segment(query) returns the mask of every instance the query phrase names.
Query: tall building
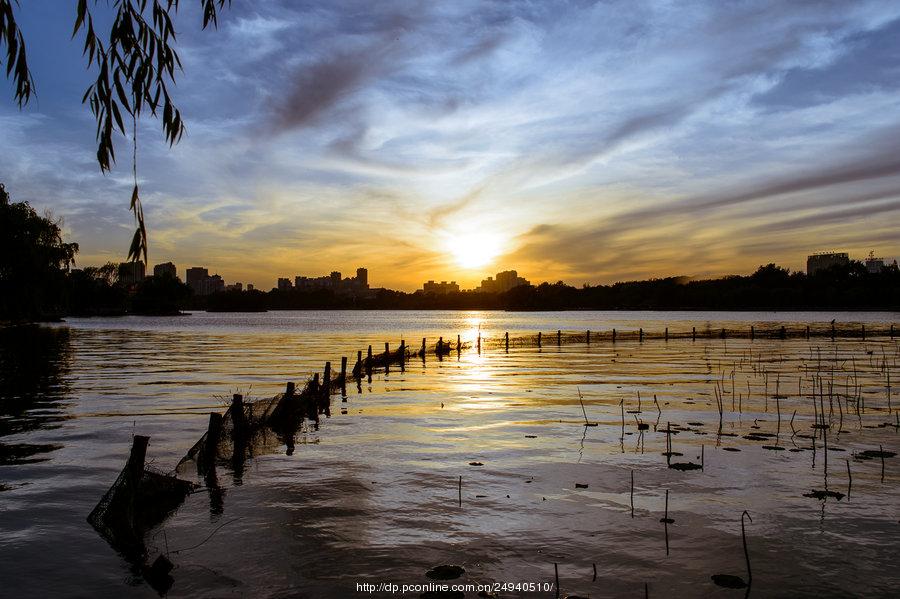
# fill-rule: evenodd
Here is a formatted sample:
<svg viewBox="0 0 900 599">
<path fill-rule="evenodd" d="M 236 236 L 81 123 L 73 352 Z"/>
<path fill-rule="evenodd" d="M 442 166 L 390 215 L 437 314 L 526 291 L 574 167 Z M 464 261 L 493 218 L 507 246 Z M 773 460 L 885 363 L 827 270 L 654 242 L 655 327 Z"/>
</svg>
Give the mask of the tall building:
<svg viewBox="0 0 900 599">
<path fill-rule="evenodd" d="M 120 263 L 118 271 L 119 281 L 128 286 L 136 285 L 145 279 L 145 264 L 141 261 L 136 262 L 128 262 Z"/>
<path fill-rule="evenodd" d="M 217 274 L 213 274 L 207 278 L 203 287 L 203 291 L 202 295 L 208 295 L 214 293 L 224 291 L 225 285 L 223 278 Z"/>
<path fill-rule="evenodd" d="M 485 293 L 502 293 L 510 290 L 516 287 L 531 284 L 528 280 L 518 276 L 517 270 L 510 270 L 497 273 L 495 278 L 489 277 L 483 281 L 479 287 L 474 291 Z"/>
<path fill-rule="evenodd" d="M 177 272 L 176 265 L 171 262 L 168 262 L 155 265 L 153 271 L 153 276 L 158 278 L 165 277 L 177 278 Z"/>
<path fill-rule="evenodd" d="M 195 295 L 207 295 L 225 290 L 225 283 L 222 277 L 217 274 L 209 275 L 206 267 L 193 267 L 186 270 L 186 282 L 194 292 Z"/>
<path fill-rule="evenodd" d="M 204 295 L 203 291 L 206 279 L 209 277 L 208 269 L 203 267 L 191 267 L 186 270 L 186 283 L 189 285 L 196 295 Z"/>
<path fill-rule="evenodd" d="M 838 265 L 845 265 L 849 264 L 849 255 L 845 252 L 822 252 L 809 255 L 807 259 L 807 275 L 811 275 L 815 273 L 832 267 Z"/>
<path fill-rule="evenodd" d="M 356 269 L 356 278 L 357 284 L 364 288 L 368 288 L 368 272 L 366 268 L 361 267 Z"/>
<path fill-rule="evenodd" d="M 289 278 L 278 278 L 277 283 L 277 288 L 280 290 L 290 290 L 293 286 Z"/>
<path fill-rule="evenodd" d="M 885 265 L 883 258 L 875 257 L 874 250 L 869 252 L 869 254 L 865 261 L 865 265 L 868 272 L 873 274 L 877 274 L 881 272 Z"/>
<path fill-rule="evenodd" d="M 437 284 L 434 280 L 430 280 L 423 284 L 423 292 L 427 294 L 436 294 L 441 295 L 451 293 L 455 293 L 460 291 L 459 285 L 454 281 L 449 282 L 443 281 Z"/>
</svg>

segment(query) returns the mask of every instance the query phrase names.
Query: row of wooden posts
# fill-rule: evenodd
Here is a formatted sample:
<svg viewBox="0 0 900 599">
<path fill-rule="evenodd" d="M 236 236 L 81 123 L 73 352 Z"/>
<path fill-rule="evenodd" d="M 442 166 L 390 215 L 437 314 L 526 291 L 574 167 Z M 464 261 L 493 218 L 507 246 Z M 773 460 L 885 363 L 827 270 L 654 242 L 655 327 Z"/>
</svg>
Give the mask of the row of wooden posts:
<svg viewBox="0 0 900 599">
<path fill-rule="evenodd" d="M 318 372 L 308 381 L 302 393 L 297 394 L 295 384 L 289 381 L 284 393 L 272 399 L 275 408 L 265 421 L 287 411 L 287 404 L 305 399 L 325 399 L 334 391 L 346 392 L 348 357 L 341 357 L 340 375 L 333 379 L 331 362 L 326 362 L 321 383 Z M 384 343 L 384 353 L 375 355 L 370 344 L 364 360 L 362 351 L 357 351 L 357 361 L 350 373 L 359 382 L 364 374 L 370 378 L 374 369 L 383 368 L 387 372 L 392 364 L 399 364 L 402 368 L 405 362 L 412 357 L 418 357 L 424 361 L 428 352 L 427 338 L 423 338 L 421 348 L 413 353 L 409 352 L 405 340 L 401 340 L 398 350 L 391 352 L 389 342 Z M 246 408 L 241 394 L 234 394 L 228 413 L 231 417 L 235 437 L 243 437 L 251 426 L 246 420 Z M 615 342 L 624 336 L 614 328 L 606 335 L 587 330 L 584 335 L 563 335 L 562 330 L 557 330 L 555 337 L 556 346 L 568 342 L 587 342 L 607 338 Z M 214 447 L 221 435 L 223 415 L 211 412 L 206 441 L 207 445 Z M 457 334 L 456 345 L 445 341 L 441 335 L 434 347 L 434 353 L 439 359 L 455 350 L 459 354 L 464 347 L 461 336 Z M 722 339 L 733 337 L 756 339 L 759 334 L 754 324 L 743 331 L 720 329 L 715 336 Z M 789 336 L 799 336 L 797 331 L 788 331 L 784 325 L 775 330 L 764 331 L 764 335 L 769 338 L 785 339 Z M 304 410 L 294 406 L 293 411 L 299 411 L 318 421 L 319 401 L 307 401 L 308 405 Z M 667 341 L 671 338 L 688 338 L 686 333 L 671 335 L 667 326 L 661 338 Z M 822 331 L 813 331 L 808 324 L 800 334 L 807 339 L 816 334 L 822 335 Z M 545 340 L 543 333 L 539 331 L 536 336 L 536 347 L 543 347 Z M 645 334 L 642 327 L 637 330 L 637 340 L 642 342 L 651 336 Z M 503 345 L 508 352 L 510 344 L 510 332 L 504 332 Z M 832 338 L 836 338 L 839 331 L 833 322 L 828 332 Z M 476 350 L 480 353 L 482 345 L 482 337 L 479 333 L 475 341 Z M 858 336 L 866 340 L 866 328 L 863 323 L 858 330 Z M 696 327 L 692 327 L 689 337 L 694 342 L 698 336 Z M 884 332 L 894 339 L 894 324 Z M 707 330 L 705 337 L 713 338 L 713 330 Z M 847 329 L 841 328 L 841 336 L 847 336 Z M 634 339 L 634 331 L 624 335 Z"/>
<path fill-rule="evenodd" d="M 332 378 L 331 362 L 326 362 L 321 383 L 318 372 L 314 374 L 301 393 L 297 394 L 295 383 L 288 382 L 284 393 L 266 401 L 268 406 L 257 418 L 253 418 L 254 404 L 245 405 L 243 395 L 233 394 L 231 406 L 224 416 L 218 413 L 210 413 L 207 433 L 204 440 L 194 448 L 208 453 L 216 447 L 222 434 L 224 417 L 230 417 L 234 439 L 245 439 L 255 426 L 277 424 L 278 418 L 289 413 L 301 414 L 317 421 L 320 409 L 334 390 L 346 391 L 348 360 L 342 356 L 339 376 Z M 397 351 L 391 353 L 389 343 L 385 342 L 384 354 L 374 355 L 370 344 L 364 360 L 361 350 L 357 352 L 357 362 L 352 371 L 353 377 L 360 381 L 364 373 L 370 377 L 374 368 L 389 369 L 392 364 L 403 364 L 411 357 L 418 357 L 424 360 L 428 352 L 427 339 L 423 337 L 421 349 L 410 355 L 403 339 Z M 455 350 L 458 354 L 465 347 L 459 334 L 455 346 L 440 336 L 434 350 L 439 359 Z M 590 344 L 592 340 L 602 339 L 602 334 L 586 331 L 584 337 L 577 335 L 564 335 L 559 329 L 555 336 L 556 345 L 562 345 L 563 341 L 572 342 L 581 341 Z M 739 331 L 720 330 L 717 337 L 722 338 L 741 336 L 754 339 L 758 336 L 755 326 L 751 325 L 742 336 Z M 782 325 L 773 336 L 770 330 L 767 337 L 784 339 L 788 337 L 788 330 Z M 662 336 L 666 341 L 672 338 L 686 338 L 686 334 L 671 335 L 667 326 Z M 607 337 L 614 343 L 622 334 L 613 328 Z M 510 333 L 504 332 L 503 344 L 507 351 L 510 345 Z M 543 332 L 537 332 L 536 345 L 541 348 L 544 343 Z M 642 327 L 637 330 L 637 339 L 642 343 L 646 336 Z M 480 354 L 482 344 L 482 337 L 479 333 L 474 344 Z M 866 339 L 866 325 L 860 325 L 859 336 Z M 697 339 L 697 327 L 692 327 L 690 337 L 693 341 Z M 833 322 L 829 334 L 834 338 L 838 333 Z M 803 335 L 808 339 L 813 333 L 807 325 Z M 884 332 L 894 338 L 894 325 Z M 712 337 L 711 331 L 707 331 L 707 338 Z M 249 407 L 249 420 L 246 414 Z M 793 337 L 797 331 L 791 331 Z"/>
</svg>

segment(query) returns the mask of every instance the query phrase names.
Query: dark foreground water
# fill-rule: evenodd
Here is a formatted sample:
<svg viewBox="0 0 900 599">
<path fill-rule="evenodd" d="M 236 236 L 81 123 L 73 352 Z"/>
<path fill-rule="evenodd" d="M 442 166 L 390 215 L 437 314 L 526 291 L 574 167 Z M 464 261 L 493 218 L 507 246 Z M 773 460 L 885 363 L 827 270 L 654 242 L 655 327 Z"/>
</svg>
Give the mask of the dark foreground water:
<svg viewBox="0 0 900 599">
<path fill-rule="evenodd" d="M 747 577 L 741 541 L 741 512 L 750 512 L 745 531 L 752 567 L 751 596 L 896 596 L 900 578 L 900 457 L 866 459 L 866 451 L 900 452 L 897 409 L 898 340 L 654 340 L 503 349 L 487 342 L 503 334 L 642 328 L 649 331 L 816 321 L 891 323 L 896 314 L 684 313 L 289 312 L 252 315 L 197 314 L 171 319 L 134 318 L 74 320 L 61 326 L 0 331 L 0 596 L 153 597 L 157 593 L 87 523 L 86 516 L 122 469 L 134 433 L 151 436 L 149 458 L 156 469 L 169 472 L 205 430 L 209 411 L 223 411 L 232 392 L 266 398 L 331 361 L 391 342 L 483 335 L 485 350 L 407 364 L 334 398 L 331 417 L 299 431 L 291 455 L 277 438 L 264 443 L 240 470 L 219 469 L 220 492 L 197 491 L 146 540 L 150 554 L 167 553 L 174 565 L 171 597 L 418 597 L 421 589 L 407 594 L 358 590 L 362 584 L 423 585 L 430 567 L 460 563 L 467 572 L 448 584 L 527 585 L 497 592 L 498 597 L 554 597 L 554 564 L 558 568 L 561 596 L 624 597 L 666 597 L 742 597 L 746 591 L 718 588 L 709 578 L 717 573 Z M 703 470 L 679 471 L 666 465 L 702 461 Z M 804 497 L 814 490 L 840 493 L 844 497 Z M 662 523 L 667 489 L 669 525 Z M 671 457 L 663 456 L 671 429 Z"/>
</svg>

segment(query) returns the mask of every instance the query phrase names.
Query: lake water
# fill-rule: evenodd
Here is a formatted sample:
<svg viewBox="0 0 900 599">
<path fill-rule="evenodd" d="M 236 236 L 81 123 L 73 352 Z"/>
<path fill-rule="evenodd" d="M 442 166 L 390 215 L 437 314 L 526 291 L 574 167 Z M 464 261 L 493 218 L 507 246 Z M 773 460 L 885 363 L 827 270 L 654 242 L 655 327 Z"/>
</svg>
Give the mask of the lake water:
<svg viewBox="0 0 900 599">
<path fill-rule="evenodd" d="M 500 589 L 498 597 L 553 597 L 556 567 L 562 596 L 618 597 L 649 596 L 737 596 L 745 591 L 718 588 L 709 578 L 715 573 L 747 576 L 741 540 L 741 513 L 745 510 L 753 596 L 895 596 L 900 580 L 900 457 L 866 459 L 866 451 L 900 452 L 897 409 L 898 339 L 676 339 L 511 347 L 507 353 L 497 340 L 544 331 L 680 331 L 838 322 L 879 326 L 897 322 L 897 313 L 627 312 L 310 312 L 73 319 L 55 326 L 0 330 L 0 596 L 156 596 L 156 592 L 85 520 L 123 466 L 134 434 L 150 435 L 149 460 L 157 470 L 170 471 L 206 429 L 210 411 L 224 411 L 233 392 L 264 399 L 347 355 L 353 364 L 357 351 L 408 341 L 483 337 L 483 350 L 412 361 L 332 397 L 331 416 L 299 429 L 290 452 L 279 439 L 267 439 L 241 469 L 219 468 L 217 493 L 205 488 L 189 497 L 175 514 L 146 536 L 150 556 L 166 552 L 175 566 L 169 597 L 419 597 L 421 590 L 404 595 L 358 590 L 357 584 L 427 585 L 426 570 L 442 564 L 461 564 L 467 572 L 449 583 L 536 585 L 537 590 Z M 678 471 L 667 464 L 703 461 L 703 470 Z M 825 489 L 845 495 L 820 500 L 803 494 Z M 669 525 L 662 523 L 667 489 Z"/>
</svg>

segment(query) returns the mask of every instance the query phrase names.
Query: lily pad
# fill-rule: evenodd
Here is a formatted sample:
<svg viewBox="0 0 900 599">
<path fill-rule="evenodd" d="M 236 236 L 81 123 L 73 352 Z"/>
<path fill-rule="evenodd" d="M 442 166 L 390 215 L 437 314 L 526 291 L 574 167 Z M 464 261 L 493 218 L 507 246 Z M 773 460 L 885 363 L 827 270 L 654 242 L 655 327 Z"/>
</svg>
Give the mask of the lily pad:
<svg viewBox="0 0 900 599">
<path fill-rule="evenodd" d="M 677 463 L 673 463 L 668 466 L 671 469 L 682 471 L 698 470 L 703 467 L 699 464 L 688 462 L 679 462 Z"/>
<path fill-rule="evenodd" d="M 839 492 L 828 490 L 817 490 L 813 489 L 810 493 L 803 494 L 804 497 L 814 498 L 819 500 L 823 500 L 829 497 L 841 500 L 845 495 Z"/>
<path fill-rule="evenodd" d="M 728 574 L 718 574 L 711 576 L 712 581 L 717 585 L 721 587 L 735 589 L 747 588 L 747 583 L 740 577 Z"/>
<path fill-rule="evenodd" d="M 857 454 L 858 459 L 865 459 L 888 458 L 894 457 L 897 455 L 895 452 L 878 450 L 866 450 Z"/>
</svg>

